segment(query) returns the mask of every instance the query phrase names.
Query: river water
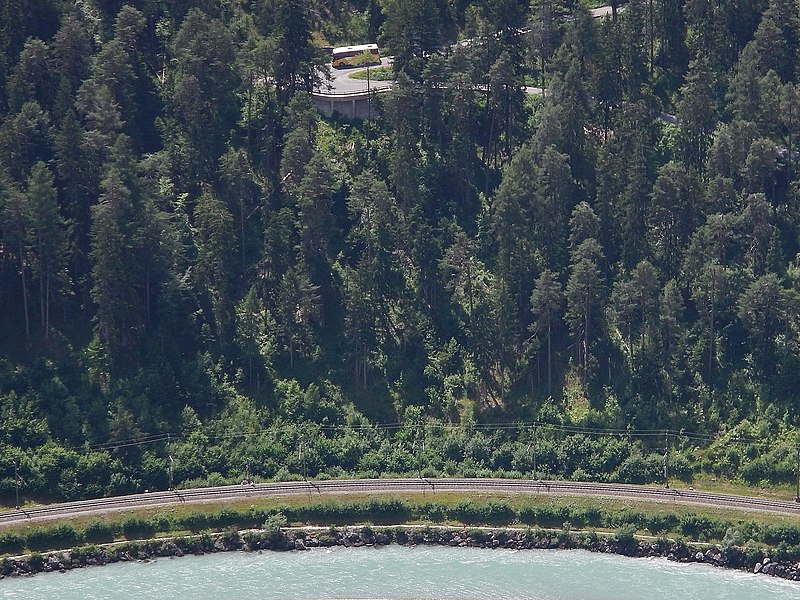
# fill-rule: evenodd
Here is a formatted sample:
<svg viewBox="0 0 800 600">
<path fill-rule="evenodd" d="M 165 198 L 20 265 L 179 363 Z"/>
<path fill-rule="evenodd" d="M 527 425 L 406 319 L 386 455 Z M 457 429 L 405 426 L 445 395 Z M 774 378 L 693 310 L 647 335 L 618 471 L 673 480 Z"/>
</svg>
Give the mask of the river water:
<svg viewBox="0 0 800 600">
<path fill-rule="evenodd" d="M 676 564 L 663 559 L 637 559 L 578 551 L 521 551 L 439 547 L 405 547 L 395 545 L 379 548 L 350 548 L 316 549 L 306 552 L 227 553 L 159 560 L 148 563 L 118 564 L 0 581 L 0 598 L 34 600 L 127 600 L 131 599 L 248 600 L 387 599 L 534 600 L 800 600 L 800 583 L 695 564 Z"/>
</svg>

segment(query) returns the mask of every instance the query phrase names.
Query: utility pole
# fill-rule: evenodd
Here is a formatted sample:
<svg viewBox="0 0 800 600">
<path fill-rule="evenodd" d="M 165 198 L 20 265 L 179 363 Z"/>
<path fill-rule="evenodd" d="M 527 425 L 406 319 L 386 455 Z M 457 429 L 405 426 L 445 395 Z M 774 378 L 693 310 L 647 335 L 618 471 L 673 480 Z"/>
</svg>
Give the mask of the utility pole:
<svg viewBox="0 0 800 600">
<path fill-rule="evenodd" d="M 302 473 L 304 481 L 307 481 L 307 477 L 306 458 L 304 450 L 304 443 L 306 440 L 305 430 L 303 429 L 300 434 L 299 458 L 300 458 L 302 465 Z"/>
<path fill-rule="evenodd" d="M 536 425 L 534 422 L 533 427 L 533 440 L 532 444 L 533 454 L 533 480 L 538 479 L 536 474 L 537 470 L 536 439 Z"/>
<path fill-rule="evenodd" d="M 800 502 L 800 439 L 796 443 L 796 491 L 795 502 Z"/>
<path fill-rule="evenodd" d="M 18 463 L 16 458 L 14 459 L 15 481 L 15 508 L 20 509 L 19 496 L 19 482 L 20 482 L 18 470 Z"/>
<path fill-rule="evenodd" d="M 669 445 L 669 432 L 667 429 L 665 432 L 664 467 L 664 472 L 665 488 L 669 489 L 669 474 L 668 467 Z"/>
<path fill-rule="evenodd" d="M 424 431 L 421 422 L 417 422 L 417 428 L 416 439 L 414 444 L 416 452 L 416 458 L 418 474 L 419 479 L 422 479 L 421 467 L 422 465 L 422 455 L 424 451 Z"/>
<path fill-rule="evenodd" d="M 169 461 L 169 470 L 168 468 L 169 485 L 168 489 L 173 491 L 174 465 L 174 460 L 171 454 L 168 455 Z"/>
</svg>

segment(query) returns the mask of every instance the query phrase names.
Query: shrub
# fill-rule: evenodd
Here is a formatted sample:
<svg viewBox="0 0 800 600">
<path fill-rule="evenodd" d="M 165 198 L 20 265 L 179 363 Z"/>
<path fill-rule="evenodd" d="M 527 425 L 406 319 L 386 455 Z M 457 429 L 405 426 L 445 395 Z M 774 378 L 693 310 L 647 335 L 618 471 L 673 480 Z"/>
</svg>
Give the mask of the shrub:
<svg viewBox="0 0 800 600">
<path fill-rule="evenodd" d="M 485 512 L 486 516 L 486 522 L 492 524 L 509 524 L 516 520 L 516 516 L 515 512 L 508 503 L 491 500 L 486 506 Z"/>
<path fill-rule="evenodd" d="M 576 526 L 581 527 L 590 526 L 595 527 L 602 526 L 605 522 L 606 516 L 603 510 L 598 507 L 591 506 L 584 508 L 574 508 L 572 511 L 572 521 Z"/>
<path fill-rule="evenodd" d="M 671 531 L 678 525 L 678 518 L 672 514 L 656 514 L 646 515 L 643 520 L 645 528 L 649 530 L 653 535 L 662 534 Z"/>
<path fill-rule="evenodd" d="M 618 545 L 621 552 L 628 554 L 632 553 L 638 546 L 638 543 L 635 537 L 636 527 L 631 524 L 624 525 L 616 531 L 612 539 Z"/>
<path fill-rule="evenodd" d="M 690 459 L 685 455 L 679 453 L 670 458 L 669 469 L 670 475 L 680 480 L 680 481 L 688 483 L 692 481 L 695 470 Z"/>
<path fill-rule="evenodd" d="M 380 62 L 374 55 L 369 52 L 364 52 L 351 58 L 350 62 L 353 67 L 363 67 L 369 65 L 373 65 L 380 64 Z"/>
<path fill-rule="evenodd" d="M 800 527 L 793 525 L 773 525 L 765 528 L 760 536 L 763 542 L 772 545 L 776 545 L 780 543 L 784 543 L 793 546 L 800 545 Z"/>
<path fill-rule="evenodd" d="M 91 521 L 83 530 L 83 539 L 88 542 L 103 543 L 113 541 L 115 536 L 119 531 L 117 527 L 111 523 L 104 521 Z"/>
<path fill-rule="evenodd" d="M 25 547 L 25 540 L 23 536 L 13 533 L 8 532 L 0 534 L 0 553 L 6 554 L 21 554 Z"/>
<path fill-rule="evenodd" d="M 81 546 L 74 548 L 71 552 L 73 559 L 79 562 L 83 562 L 87 559 L 97 557 L 99 553 L 97 546 L 93 545 L 89 545 L 85 546 Z"/>
<path fill-rule="evenodd" d="M 221 537 L 225 542 L 227 546 L 236 548 L 241 547 L 242 543 L 242 539 L 237 529 L 233 528 L 229 528 L 224 531 L 221 535 Z"/>
<path fill-rule="evenodd" d="M 775 555 L 778 560 L 785 561 L 796 561 L 800 555 L 800 545 L 792 545 L 782 542 L 778 546 Z"/>
<path fill-rule="evenodd" d="M 634 483 L 641 484 L 661 480 L 663 473 L 663 459 L 659 456 L 654 454 L 645 456 L 638 452 L 630 455 L 620 466 L 619 471 L 619 478 L 622 483 Z"/>
<path fill-rule="evenodd" d="M 391 498 L 375 497 L 368 500 L 364 511 L 368 517 L 377 522 L 406 521 L 411 515 L 411 510 L 408 503 L 398 498 Z"/>
<path fill-rule="evenodd" d="M 716 539 L 722 539 L 729 524 L 714 520 L 704 516 L 700 516 L 693 513 L 688 513 L 680 517 L 679 522 L 679 529 L 682 534 L 689 536 L 694 539 L 704 541 Z"/>
<path fill-rule="evenodd" d="M 44 564 L 44 560 L 41 554 L 34 552 L 28 559 L 28 563 L 34 571 L 38 571 L 42 569 Z"/>
<path fill-rule="evenodd" d="M 482 543 L 487 541 L 492 537 L 489 533 L 484 530 L 478 529 L 471 529 L 467 532 L 468 536 L 477 542 Z"/>
<path fill-rule="evenodd" d="M 55 526 L 33 530 L 28 533 L 26 537 L 26 545 L 29 549 L 34 550 L 65 549 L 78 545 L 81 541 L 80 537 L 72 525 L 68 524 L 61 524 Z"/>
<path fill-rule="evenodd" d="M 448 520 L 449 516 L 446 507 L 440 504 L 427 502 L 417 506 L 412 515 L 416 519 L 433 521 L 434 522 L 442 522 Z"/>
<path fill-rule="evenodd" d="M 643 513 L 636 511 L 623 510 L 623 511 L 617 514 L 614 519 L 614 523 L 619 526 L 631 525 L 635 530 L 643 528 L 646 518 Z"/>
<path fill-rule="evenodd" d="M 180 523 L 192 532 L 199 532 L 209 527 L 209 518 L 207 514 L 198 512 L 193 512 L 182 519 Z"/>
<path fill-rule="evenodd" d="M 134 539 L 150 537 L 156 533 L 156 528 L 154 524 L 147 520 L 139 518 L 131 518 L 124 521 L 121 526 L 123 535 L 128 539 Z"/>
<path fill-rule="evenodd" d="M 274 548 L 280 549 L 288 547 L 288 539 L 282 529 L 287 524 L 286 517 L 281 513 L 276 513 L 268 518 L 263 527 L 265 540 Z"/>
<path fill-rule="evenodd" d="M 570 508 L 565 506 L 543 506 L 534 509 L 528 518 L 532 517 L 534 519 L 530 522 L 541 526 L 553 528 L 561 526 L 565 520 L 572 520 L 572 516 Z"/>
<path fill-rule="evenodd" d="M 591 548 L 599 541 L 599 537 L 596 531 L 592 530 L 585 534 L 583 541 L 583 546 L 587 548 Z"/>
</svg>

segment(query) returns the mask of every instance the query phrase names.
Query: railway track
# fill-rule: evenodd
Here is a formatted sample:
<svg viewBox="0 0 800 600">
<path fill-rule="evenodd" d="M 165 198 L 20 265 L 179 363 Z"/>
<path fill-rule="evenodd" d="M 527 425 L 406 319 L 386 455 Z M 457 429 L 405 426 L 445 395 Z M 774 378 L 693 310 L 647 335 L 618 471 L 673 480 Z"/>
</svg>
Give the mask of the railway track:
<svg viewBox="0 0 800 600">
<path fill-rule="evenodd" d="M 670 489 L 632 485 L 555 481 L 504 479 L 365 479 L 359 480 L 300 481 L 252 484 L 156 492 L 47 505 L 0 512 L 0 525 L 8 525 L 44 521 L 90 515 L 100 515 L 110 512 L 171 505 L 232 501 L 253 498 L 306 495 L 323 497 L 327 495 L 459 492 L 486 494 L 498 493 L 507 494 L 596 496 L 610 498 L 626 498 L 678 504 L 690 504 L 800 516 L 800 504 L 764 498 L 702 492 L 690 489 Z"/>
<path fill-rule="evenodd" d="M 491 479 L 408 479 L 347 480 L 307 481 L 249 484 L 183 490 L 163 491 L 32 507 L 0 512 L 0 526 L 104 514 L 111 512 L 162 506 L 212 502 L 221 502 L 255 498 L 305 495 L 321 497 L 344 494 L 438 493 L 453 492 L 488 494 L 569 495 L 635 499 L 679 504 L 712 506 L 748 511 L 767 512 L 800 516 L 800 503 L 698 491 L 690 489 L 669 489 L 636 485 L 554 481 Z"/>
</svg>

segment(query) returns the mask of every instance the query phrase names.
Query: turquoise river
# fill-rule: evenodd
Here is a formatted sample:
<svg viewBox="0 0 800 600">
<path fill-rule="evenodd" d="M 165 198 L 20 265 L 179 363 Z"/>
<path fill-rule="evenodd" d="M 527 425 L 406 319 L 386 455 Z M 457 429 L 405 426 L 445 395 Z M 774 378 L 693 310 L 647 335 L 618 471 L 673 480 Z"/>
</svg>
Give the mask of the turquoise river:
<svg viewBox="0 0 800 600">
<path fill-rule="evenodd" d="M 0 598 L 28 600 L 159 599 L 215 600 L 228 598 L 239 600 L 264 599 L 286 600 L 333 599 L 409 599 L 610 600 L 800 600 L 800 583 L 692 564 L 676 564 L 663 559 L 635 559 L 578 551 L 517 551 L 462 548 L 389 546 L 380 548 L 339 548 L 283 553 L 228 553 L 104 566 L 0 581 Z"/>
</svg>

